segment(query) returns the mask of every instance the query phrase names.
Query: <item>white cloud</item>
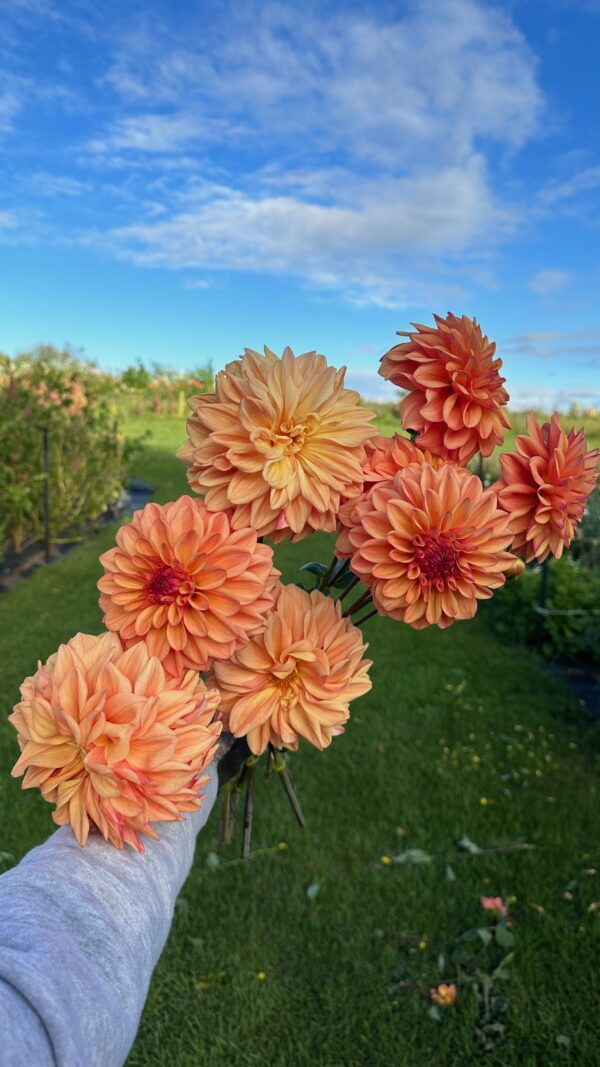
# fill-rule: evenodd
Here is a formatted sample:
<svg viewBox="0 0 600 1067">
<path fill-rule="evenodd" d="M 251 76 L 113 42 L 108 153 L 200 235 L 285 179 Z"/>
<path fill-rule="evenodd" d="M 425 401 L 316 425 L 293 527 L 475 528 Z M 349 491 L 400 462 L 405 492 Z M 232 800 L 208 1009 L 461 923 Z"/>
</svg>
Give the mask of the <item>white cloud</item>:
<svg viewBox="0 0 600 1067">
<path fill-rule="evenodd" d="M 581 383 L 569 387 L 549 386 L 516 386 L 511 388 L 509 408 L 515 410 L 537 410 L 547 413 L 555 411 L 566 411 L 575 403 L 587 406 L 598 407 L 600 399 L 600 388 L 595 384 Z"/>
<path fill-rule="evenodd" d="M 290 274 L 326 290 L 343 289 L 354 304 L 370 303 L 389 308 L 430 301 L 433 288 L 458 300 L 465 292 L 454 279 L 435 279 L 441 255 L 457 256 L 481 242 L 494 241 L 513 227 L 517 219 L 510 210 L 494 201 L 487 187 L 485 166 L 481 157 L 474 157 L 462 167 L 451 167 L 415 177 L 394 179 L 384 178 L 348 182 L 348 190 L 331 203 L 320 203 L 289 195 L 250 193 L 226 186 L 200 186 L 195 196 L 190 193 L 183 208 L 165 217 L 114 229 L 110 234 L 89 234 L 85 243 L 108 245 L 117 256 L 147 267 L 218 269 Z M 414 270 L 419 263 L 433 273 L 433 282 L 418 281 Z"/>
<path fill-rule="evenodd" d="M 188 114 L 200 122 L 225 115 L 236 124 L 236 136 L 264 143 L 265 137 L 296 146 L 298 136 L 310 138 L 310 145 L 303 141 L 302 150 L 329 153 L 334 150 L 392 166 L 431 161 L 432 148 L 443 166 L 467 159 L 483 139 L 517 148 L 533 133 L 543 101 L 535 76 L 535 60 L 525 40 L 506 13 L 473 0 L 421 0 L 400 16 L 382 8 L 376 14 L 268 4 L 225 5 L 219 18 L 203 19 L 202 27 L 184 24 L 181 32 L 138 25 L 120 47 L 105 80 L 125 99 L 181 110 L 182 100 L 188 100 Z M 117 127 L 108 138 L 121 136 Z"/>
<path fill-rule="evenodd" d="M 0 212 L 0 230 L 14 230 L 20 225 L 17 214 L 11 211 L 5 210 Z"/>
<path fill-rule="evenodd" d="M 531 332 L 516 336 L 502 342 L 501 347 L 503 351 L 521 356 L 533 356 L 539 358 L 559 358 L 563 360 L 571 360 L 583 357 L 592 361 L 600 357 L 600 330 L 589 329 L 576 331 L 543 331 Z"/>
<path fill-rule="evenodd" d="M 6 132 L 12 129 L 14 124 L 14 120 L 20 111 L 22 106 L 22 98 L 19 92 L 12 89 L 6 89 L 0 93 L 0 132 Z"/>
<path fill-rule="evenodd" d="M 550 296 L 564 289 L 571 282 L 571 277 L 569 273 L 560 269 L 547 268 L 539 271 L 532 276 L 528 281 L 528 285 L 531 290 L 538 295 L 543 296 Z"/>
<path fill-rule="evenodd" d="M 90 192 L 92 188 L 91 183 L 66 175 L 59 175 L 46 172 L 38 172 L 30 176 L 29 184 L 37 194 L 46 197 L 78 197 Z"/>
<path fill-rule="evenodd" d="M 185 288 L 195 290 L 203 290 L 211 287 L 211 283 L 205 279 L 188 279 L 185 283 Z"/>
<path fill-rule="evenodd" d="M 600 166 L 593 166 L 580 170 L 570 177 L 560 181 L 553 181 L 549 183 L 541 190 L 538 198 L 541 206 L 549 208 L 563 201 L 569 201 L 586 193 L 596 191 L 600 185 Z"/>
</svg>

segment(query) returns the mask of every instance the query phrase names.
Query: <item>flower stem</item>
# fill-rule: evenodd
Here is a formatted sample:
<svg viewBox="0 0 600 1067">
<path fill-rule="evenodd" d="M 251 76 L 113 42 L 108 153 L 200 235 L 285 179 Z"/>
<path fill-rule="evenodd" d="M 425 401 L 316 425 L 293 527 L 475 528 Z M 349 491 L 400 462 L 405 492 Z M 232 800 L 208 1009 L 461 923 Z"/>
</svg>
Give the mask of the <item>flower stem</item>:
<svg viewBox="0 0 600 1067">
<path fill-rule="evenodd" d="M 359 626 L 374 616 L 378 614 L 377 608 L 375 608 L 354 622 L 354 625 Z"/>
<path fill-rule="evenodd" d="M 348 605 L 342 614 L 345 617 L 350 616 L 373 600 L 372 599 L 370 590 L 366 590 L 352 605 Z"/>
<path fill-rule="evenodd" d="M 253 764 L 248 767 L 246 778 L 247 780 L 244 814 L 243 839 L 242 852 L 242 859 L 247 859 L 250 853 L 251 839 L 252 835 L 253 813 L 255 782 L 255 769 Z"/>
<path fill-rule="evenodd" d="M 321 592 L 325 592 L 328 589 L 334 569 L 338 561 L 335 555 L 333 555 L 327 571 L 322 577 L 318 587 Z"/>
<path fill-rule="evenodd" d="M 306 822 L 300 803 L 300 802 L 286 764 L 286 758 L 282 752 L 270 746 L 271 767 L 280 777 L 295 816 L 300 826 L 304 829 Z"/>
<path fill-rule="evenodd" d="M 293 810 L 295 816 L 300 827 L 305 828 L 306 822 L 300 803 L 300 802 L 287 767 L 284 767 L 280 774 L 281 780 Z"/>
<path fill-rule="evenodd" d="M 353 590 L 360 580 L 358 576 L 354 576 L 347 586 L 338 599 L 341 603 L 349 593 Z"/>
</svg>

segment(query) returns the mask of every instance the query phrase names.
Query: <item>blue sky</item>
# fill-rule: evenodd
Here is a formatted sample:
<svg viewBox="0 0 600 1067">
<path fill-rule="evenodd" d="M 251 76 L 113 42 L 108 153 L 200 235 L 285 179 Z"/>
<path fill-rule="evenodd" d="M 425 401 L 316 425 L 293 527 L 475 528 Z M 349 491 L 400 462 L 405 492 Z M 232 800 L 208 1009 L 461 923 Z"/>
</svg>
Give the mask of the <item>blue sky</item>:
<svg viewBox="0 0 600 1067">
<path fill-rule="evenodd" d="M 86 0 L 6 0 L 0 6 L 0 349 L 12 353 L 41 341 L 78 344 L 105 367 L 120 368 L 139 358 L 185 367 L 210 360 L 217 369 L 247 346 L 322 350 L 335 364 L 347 363 L 351 383 L 372 398 L 394 397 L 376 375 L 378 359 L 410 321 L 428 321 L 432 312 L 475 315 L 500 350 L 514 405 L 564 406 L 574 399 L 600 406 L 600 126 L 597 119 L 600 0 L 522 0 L 493 4 L 476 0 L 416 0 L 410 3 L 234 3 Z"/>
</svg>

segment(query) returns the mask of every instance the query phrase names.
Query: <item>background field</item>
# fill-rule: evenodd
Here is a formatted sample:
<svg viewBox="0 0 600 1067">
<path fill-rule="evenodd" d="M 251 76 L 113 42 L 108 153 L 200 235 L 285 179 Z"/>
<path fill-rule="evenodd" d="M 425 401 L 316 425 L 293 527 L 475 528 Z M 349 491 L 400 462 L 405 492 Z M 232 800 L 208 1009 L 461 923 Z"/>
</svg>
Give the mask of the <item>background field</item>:
<svg viewBox="0 0 600 1067">
<path fill-rule="evenodd" d="M 475 1029 L 477 1007 L 469 986 L 459 986 L 459 1001 L 436 1022 L 427 1016 L 428 987 L 455 973 L 450 965 L 438 966 L 465 930 L 481 924 L 480 894 L 512 897 L 514 956 L 503 991 L 508 1000 L 505 1045 L 483 1057 L 493 1065 L 598 1064 L 598 1006 L 593 971 L 598 959 L 600 912 L 589 907 L 600 898 L 598 739 L 570 692 L 554 679 L 532 653 L 498 642 L 481 618 L 441 631 L 418 632 L 378 617 L 365 626 L 374 661 L 372 692 L 356 704 L 347 732 L 323 754 L 304 748 L 292 764 L 308 821 L 306 831 L 297 830 L 278 782 L 259 783 L 252 860 L 239 863 L 239 841 L 226 849 L 217 844 L 217 811 L 200 838 L 194 868 L 179 900 L 170 940 L 157 969 L 129 1067 L 257 1065 L 366 1065 L 461 1065 L 479 1062 L 482 1055 Z M 0 696 L 6 712 L 14 705 L 22 678 L 76 631 L 98 632 L 101 627 L 95 584 L 100 572 L 97 555 L 113 542 L 115 529 L 108 529 L 61 561 L 38 570 L 30 580 L 0 597 Z M 8 776 L 17 754 L 14 733 L 3 717 L 0 727 L 0 802 L 3 814 L 0 850 L 18 859 L 53 829 L 48 805 Z M 153 435 L 133 473 L 152 482 L 160 502 L 186 491 L 184 470 L 173 454 L 183 435 L 179 419 L 131 420 L 126 431 L 133 435 L 150 428 Z M 328 538 L 317 536 L 296 546 L 280 545 L 275 555 L 289 581 L 302 561 L 328 556 Z M 536 850 L 455 857 L 463 834 L 484 847 L 530 842 Z M 403 849 L 426 849 L 440 857 L 427 865 L 387 863 Z"/>
</svg>

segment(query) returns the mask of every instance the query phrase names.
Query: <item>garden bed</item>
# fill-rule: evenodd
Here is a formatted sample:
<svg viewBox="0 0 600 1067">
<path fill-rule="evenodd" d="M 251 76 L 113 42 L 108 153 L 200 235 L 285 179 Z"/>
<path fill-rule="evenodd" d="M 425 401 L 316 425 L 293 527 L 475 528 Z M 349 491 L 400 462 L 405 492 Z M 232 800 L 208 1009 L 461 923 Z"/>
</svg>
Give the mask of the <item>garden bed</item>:
<svg viewBox="0 0 600 1067">
<path fill-rule="evenodd" d="M 4 592 L 30 577 L 40 566 L 67 555 L 77 547 L 95 537 L 99 529 L 118 522 L 147 503 L 154 491 L 151 485 L 134 479 L 121 493 L 114 503 L 103 512 L 98 519 L 88 522 L 83 533 L 71 539 L 67 534 L 58 541 L 49 546 L 49 552 L 43 542 L 38 540 L 17 553 L 13 548 L 7 548 L 0 563 L 0 593 Z"/>
</svg>

